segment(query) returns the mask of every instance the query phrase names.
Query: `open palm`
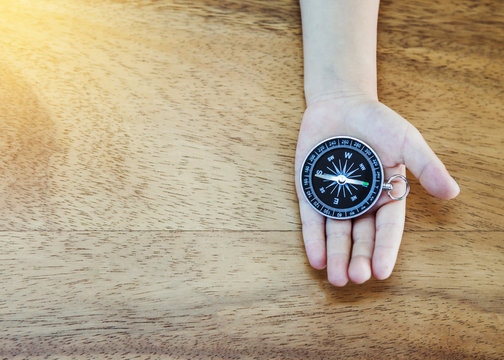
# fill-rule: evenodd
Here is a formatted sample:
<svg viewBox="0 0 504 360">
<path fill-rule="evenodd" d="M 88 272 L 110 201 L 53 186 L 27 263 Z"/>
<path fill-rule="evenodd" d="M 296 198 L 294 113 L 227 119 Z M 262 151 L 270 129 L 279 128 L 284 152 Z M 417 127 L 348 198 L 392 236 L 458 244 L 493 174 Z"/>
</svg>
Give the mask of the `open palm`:
<svg viewBox="0 0 504 360">
<path fill-rule="evenodd" d="M 403 232 L 405 216 L 405 201 L 393 201 L 383 193 L 372 209 L 364 215 L 351 220 L 337 220 L 324 217 L 314 210 L 304 197 L 299 182 L 299 173 L 304 159 L 313 146 L 326 138 L 345 135 L 355 137 L 369 144 L 378 154 L 382 162 L 386 179 L 394 174 L 405 175 L 405 165 L 417 177 L 424 188 L 431 194 L 443 199 L 455 198 L 459 191 L 458 185 L 450 176 L 444 166 L 427 144 L 416 128 L 398 114 L 378 101 L 357 97 L 350 97 L 316 102 L 308 107 L 304 114 L 299 134 L 295 163 L 296 190 L 298 195 L 305 247 L 310 264 L 318 270 L 327 267 L 328 281 L 337 286 L 343 286 L 350 280 L 356 283 L 363 283 L 373 275 L 378 279 L 384 279 L 390 276 L 396 260 Z"/>
</svg>

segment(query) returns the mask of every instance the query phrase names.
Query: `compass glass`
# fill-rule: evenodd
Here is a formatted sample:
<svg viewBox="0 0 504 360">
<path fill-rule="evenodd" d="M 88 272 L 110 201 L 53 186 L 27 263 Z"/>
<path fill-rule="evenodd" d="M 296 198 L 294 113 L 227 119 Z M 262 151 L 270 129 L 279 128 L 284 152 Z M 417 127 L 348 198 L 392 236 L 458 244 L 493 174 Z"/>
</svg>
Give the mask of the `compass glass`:
<svg viewBox="0 0 504 360">
<path fill-rule="evenodd" d="M 346 219 L 358 216 L 370 209 L 377 200 L 382 190 L 383 170 L 381 163 L 376 153 L 366 143 L 351 137 L 335 137 L 326 140 L 314 147 L 307 156 L 303 165 L 301 173 L 301 185 L 306 198 L 316 211 L 327 217 L 339 219 Z"/>
</svg>

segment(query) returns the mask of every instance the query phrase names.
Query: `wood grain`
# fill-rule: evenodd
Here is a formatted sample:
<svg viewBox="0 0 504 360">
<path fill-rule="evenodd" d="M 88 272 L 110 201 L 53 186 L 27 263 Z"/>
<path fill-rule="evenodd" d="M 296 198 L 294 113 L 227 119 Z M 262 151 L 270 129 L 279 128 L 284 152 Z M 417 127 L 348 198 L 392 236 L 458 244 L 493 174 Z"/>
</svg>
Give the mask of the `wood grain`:
<svg viewBox="0 0 504 360">
<path fill-rule="evenodd" d="M 105 232 L 95 232 L 2 232 L 0 238 L 4 245 L 1 262 L 3 269 L 1 312 L 3 348 L 1 356 L 87 355 L 166 354 L 175 358 L 216 357 L 312 358 L 349 356 L 356 358 L 500 358 L 504 349 L 502 341 L 502 305 L 504 301 L 502 245 L 502 234 L 498 232 L 483 233 L 475 239 L 473 233 L 456 232 L 440 242 L 438 232 L 407 233 L 396 272 L 389 281 L 337 289 L 329 285 L 322 273 L 312 270 L 304 258 L 300 232 Z"/>
<path fill-rule="evenodd" d="M 503 153 L 504 3 L 500 1 L 381 1 L 378 37 L 379 94 L 382 101 L 414 123 L 462 186 L 461 196 L 446 203 L 428 196 L 411 174 L 412 192 L 408 198 L 406 231 L 395 272 L 390 280 L 337 289 L 330 286 L 323 272 L 308 267 L 302 245 L 293 174 L 293 162 L 299 123 L 304 109 L 301 28 L 297 1 L 190 1 L 0 0 L 0 245 L 0 357 L 111 358 L 315 358 L 502 359 L 504 355 L 504 218 Z"/>
<path fill-rule="evenodd" d="M 293 183 L 292 157 L 303 107 L 301 41 L 297 5 L 290 2 L 274 4 L 259 2 L 242 9 L 237 3 L 204 2 L 194 7 L 186 3 L 156 2 L 40 2 L 2 2 L 1 45 L 6 51 L 1 53 L 1 164 L 6 181 L 0 202 L 5 215 L 0 220 L 0 227 L 11 230 L 89 230 L 112 229 L 156 230 L 168 229 L 300 230 Z M 503 230 L 503 215 L 493 211 L 503 200 L 502 184 L 497 175 L 504 165 L 498 152 L 503 142 L 502 103 L 498 98 L 502 90 L 502 46 L 496 46 L 496 40 L 477 43 L 470 37 L 461 37 L 447 7 L 445 18 L 425 15 L 428 4 L 417 14 L 411 9 L 382 4 L 379 60 L 381 98 L 417 125 L 462 185 L 462 196 L 447 204 L 429 197 L 416 182 L 410 200 L 408 229 Z M 494 23 L 502 6 L 487 9 L 481 4 L 482 22 Z M 459 15 L 462 29 L 470 33 L 467 15 Z M 424 33 L 429 20 L 437 25 L 428 37 Z M 474 193 L 484 197 L 484 201 L 474 201 Z M 413 29 L 405 35 L 404 22 Z M 488 28 L 480 25 L 475 36 Z M 488 158 L 494 166 L 485 166 Z"/>
</svg>

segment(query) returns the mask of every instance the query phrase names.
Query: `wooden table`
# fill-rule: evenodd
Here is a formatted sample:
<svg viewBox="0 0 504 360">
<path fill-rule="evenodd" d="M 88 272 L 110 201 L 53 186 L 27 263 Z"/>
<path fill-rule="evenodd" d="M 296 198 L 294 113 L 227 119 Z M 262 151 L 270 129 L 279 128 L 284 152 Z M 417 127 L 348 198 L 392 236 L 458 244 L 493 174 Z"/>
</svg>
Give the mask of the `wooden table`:
<svg viewBox="0 0 504 360">
<path fill-rule="evenodd" d="M 430 197 L 415 180 L 408 200 L 406 229 L 395 272 L 390 279 L 335 289 L 327 281 L 325 272 L 310 269 L 304 253 L 294 185 L 293 162 L 298 128 L 304 107 L 301 27 L 297 1 L 163 1 L 5 0 L 0 4 L 0 357 L 113 358 L 237 358 L 502 359 L 504 355 L 504 218 L 503 153 L 504 3 L 500 1 L 383 1 L 380 12 L 378 57 L 380 99 L 416 125 L 459 182 L 463 193 L 454 201 L 446 202 Z"/>
</svg>

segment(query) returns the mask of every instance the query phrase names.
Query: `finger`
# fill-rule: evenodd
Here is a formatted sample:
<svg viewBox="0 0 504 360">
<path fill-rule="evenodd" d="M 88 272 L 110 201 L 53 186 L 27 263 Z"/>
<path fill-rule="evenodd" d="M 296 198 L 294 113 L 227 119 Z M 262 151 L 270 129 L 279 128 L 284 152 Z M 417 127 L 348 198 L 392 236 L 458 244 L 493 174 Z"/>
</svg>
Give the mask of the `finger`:
<svg viewBox="0 0 504 360">
<path fill-rule="evenodd" d="M 305 248 L 306 253 L 311 266 L 316 269 L 321 269 L 325 268 L 326 264 L 325 227 L 325 218 L 314 210 L 311 207 L 304 198 L 301 198 L 299 202 L 302 227 L 302 231 Z"/>
<path fill-rule="evenodd" d="M 314 268 L 320 270 L 326 268 L 326 254 L 325 221 L 325 217 L 320 214 L 313 209 L 305 197 L 301 186 L 299 177 L 300 169 L 300 163 L 301 159 L 300 157 L 296 159 L 295 168 L 295 183 L 299 204 L 303 238 L 305 249 L 310 265 Z M 295 157 L 298 157 L 299 152 L 297 152 Z"/>
<path fill-rule="evenodd" d="M 405 200 L 400 201 L 393 201 L 382 206 L 376 213 L 376 236 L 374 250 L 372 260 L 372 269 L 374 277 L 380 280 L 388 278 L 393 270 L 396 260 L 403 233 L 405 217 Z"/>
<path fill-rule="evenodd" d="M 450 199 L 455 197 L 459 194 L 460 189 L 457 183 L 449 174 L 444 165 L 428 145 L 421 134 L 413 125 L 409 124 L 406 133 L 403 145 L 403 151 L 404 161 L 409 170 L 418 178 L 422 186 L 431 194 L 442 199 Z"/>
<path fill-rule="evenodd" d="M 357 284 L 361 284 L 368 280 L 371 276 L 371 259 L 374 247 L 375 229 L 375 219 L 374 215 L 366 215 L 354 220 L 352 232 L 353 244 L 350 264 L 348 270 L 348 275 L 351 281 Z"/>
<path fill-rule="evenodd" d="M 351 244 L 351 238 L 352 224 L 351 220 L 338 220 L 327 218 L 326 223 L 327 251 L 327 269 L 328 279 L 330 283 L 336 286 L 344 286 L 348 281 L 348 267 Z"/>
</svg>

